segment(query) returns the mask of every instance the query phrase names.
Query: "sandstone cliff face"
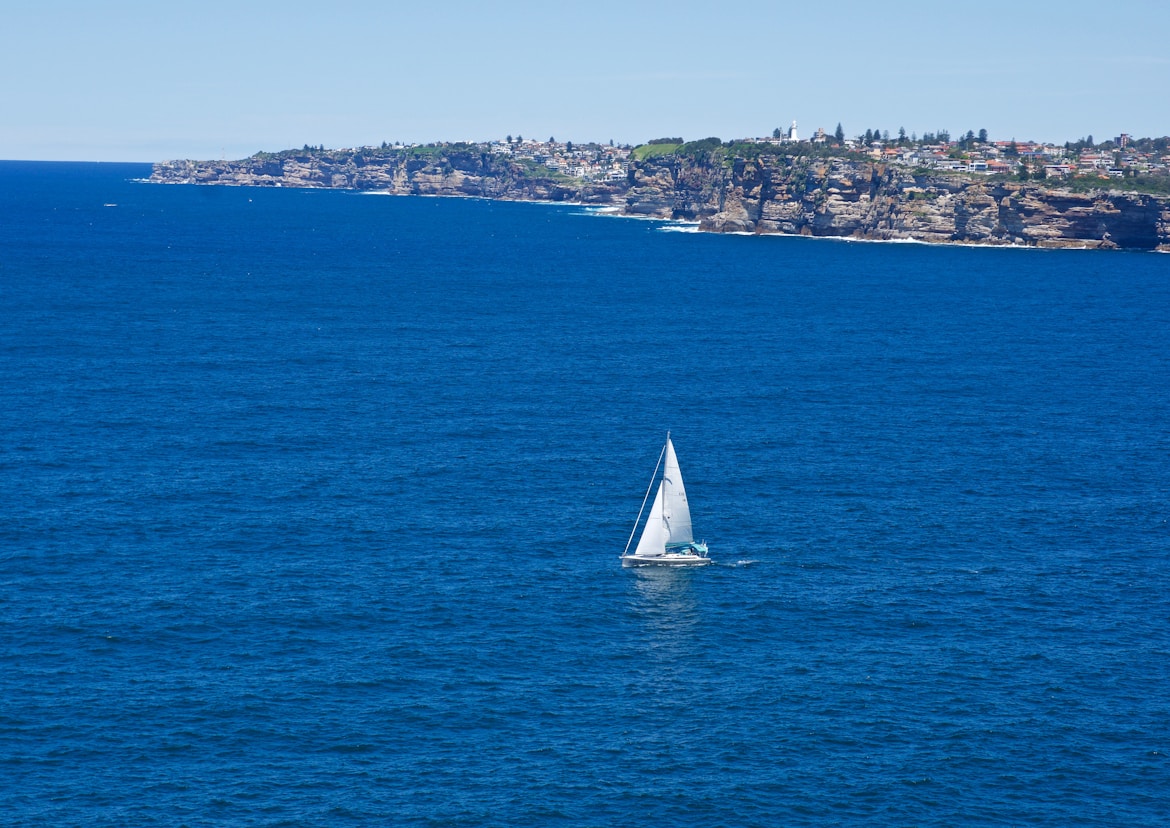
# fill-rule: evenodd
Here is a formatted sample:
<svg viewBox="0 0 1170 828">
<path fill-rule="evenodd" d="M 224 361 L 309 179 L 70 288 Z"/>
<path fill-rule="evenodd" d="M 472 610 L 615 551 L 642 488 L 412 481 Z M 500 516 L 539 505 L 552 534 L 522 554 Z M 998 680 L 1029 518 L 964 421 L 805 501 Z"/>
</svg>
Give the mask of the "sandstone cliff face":
<svg viewBox="0 0 1170 828">
<path fill-rule="evenodd" d="M 694 220 L 717 212 L 720 207 L 721 192 L 726 183 L 720 165 L 705 158 L 693 159 L 680 159 L 674 155 L 648 159 L 636 165 L 630 170 L 625 197 L 624 211 L 628 214 L 673 219 Z"/>
<path fill-rule="evenodd" d="M 840 159 L 807 160 L 767 156 L 756 161 L 736 164 L 726 173 L 720 210 L 702 217 L 701 229 L 716 232 L 781 233 L 873 239 L 909 239 L 940 243 L 1012 244 L 1029 246 L 1170 249 L 1170 200 L 1145 195 L 1116 193 L 1076 194 L 1044 188 L 1036 184 L 991 183 L 939 176 L 917 175 L 908 170 Z"/>
<path fill-rule="evenodd" d="M 565 201 L 619 205 L 624 214 L 699 221 L 702 231 L 771 233 L 951 243 L 1170 250 L 1170 199 L 1123 193 L 1072 194 L 1034 184 L 998 183 L 915 173 L 907 169 L 848 159 L 768 155 L 730 163 L 703 153 L 693 158 L 663 155 L 632 164 L 626 181 L 591 183 L 568 179 L 493 154 L 456 149 L 422 154 L 399 152 L 367 154 L 360 152 L 286 154 L 226 162 L 171 161 L 155 165 L 152 181 L 376 190 L 399 194 L 465 196 L 515 200 Z"/>
</svg>

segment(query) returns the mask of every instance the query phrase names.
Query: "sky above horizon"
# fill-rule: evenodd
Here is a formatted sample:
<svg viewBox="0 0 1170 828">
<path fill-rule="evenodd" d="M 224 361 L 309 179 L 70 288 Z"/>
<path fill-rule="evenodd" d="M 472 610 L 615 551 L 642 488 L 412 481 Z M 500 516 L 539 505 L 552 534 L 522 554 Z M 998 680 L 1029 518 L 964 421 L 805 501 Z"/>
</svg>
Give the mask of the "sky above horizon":
<svg viewBox="0 0 1170 828">
<path fill-rule="evenodd" d="M 987 128 L 991 138 L 1052 141 L 1170 134 L 1170 17 L 1162 0 L 1036 4 L 990 0 L 968 5 L 919 2 L 743 3 L 721 8 L 709 2 L 596 2 L 576 4 L 450 1 L 438 6 L 369 2 L 205 2 L 195 5 L 8 0 L 0 30 L 0 159 L 146 161 L 176 158 L 237 158 L 309 144 L 344 147 L 400 141 L 484 140 L 515 136 L 638 144 L 661 136 L 731 138 L 766 135 L 797 120 L 802 136 L 841 124 L 850 136 L 869 129 L 960 134 Z"/>
</svg>

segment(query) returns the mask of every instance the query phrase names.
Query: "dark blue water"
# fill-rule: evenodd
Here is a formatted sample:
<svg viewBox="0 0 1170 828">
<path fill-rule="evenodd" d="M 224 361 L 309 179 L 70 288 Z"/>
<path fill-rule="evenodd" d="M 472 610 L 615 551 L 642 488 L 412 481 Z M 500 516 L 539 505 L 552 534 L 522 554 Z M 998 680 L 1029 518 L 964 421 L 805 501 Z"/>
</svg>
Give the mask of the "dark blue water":
<svg viewBox="0 0 1170 828">
<path fill-rule="evenodd" d="M 775 825 L 1160 825 L 1170 808 L 1170 258 L 1158 255 L 945 248 L 665 233 L 658 224 L 591 216 L 576 208 L 317 192 L 151 186 L 132 182 L 146 166 L 1 164 L 0 182 L 0 823 L 36 825 L 770 826 Z M 618 562 L 667 429 L 674 434 L 697 528 L 719 565 L 691 571 L 622 570 Z"/>
</svg>

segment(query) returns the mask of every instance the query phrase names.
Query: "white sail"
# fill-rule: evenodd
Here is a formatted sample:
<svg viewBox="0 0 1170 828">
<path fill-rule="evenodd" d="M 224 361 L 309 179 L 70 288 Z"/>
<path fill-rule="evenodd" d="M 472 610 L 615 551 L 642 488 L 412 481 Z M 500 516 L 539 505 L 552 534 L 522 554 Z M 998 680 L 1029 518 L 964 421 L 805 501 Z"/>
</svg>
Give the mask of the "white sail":
<svg viewBox="0 0 1170 828">
<path fill-rule="evenodd" d="M 668 434 L 638 516 L 621 557 L 623 566 L 701 566 L 711 563 L 706 543 L 694 543 L 689 506 L 676 455 Z M 634 553 L 629 555 L 629 549 L 655 480 L 658 484 L 653 503 Z M 659 479 L 658 472 L 661 467 L 663 474 Z"/>
<path fill-rule="evenodd" d="M 694 541 L 689 507 L 681 473 L 673 445 L 668 436 L 666 444 L 666 453 L 663 477 L 662 512 L 668 535 L 665 544 L 688 544 Z"/>
<path fill-rule="evenodd" d="M 663 512 L 664 491 L 665 483 L 660 484 L 645 526 L 634 554 L 639 557 L 656 557 L 665 554 L 665 550 L 668 534 Z"/>
</svg>

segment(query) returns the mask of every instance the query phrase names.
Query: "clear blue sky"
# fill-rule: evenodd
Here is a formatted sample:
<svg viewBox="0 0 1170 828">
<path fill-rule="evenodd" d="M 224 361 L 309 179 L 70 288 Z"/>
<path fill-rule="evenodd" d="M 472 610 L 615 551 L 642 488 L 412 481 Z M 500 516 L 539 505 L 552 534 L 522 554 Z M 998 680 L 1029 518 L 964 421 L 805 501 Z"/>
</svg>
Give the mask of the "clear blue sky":
<svg viewBox="0 0 1170 828">
<path fill-rule="evenodd" d="M 146 160 L 233 157 L 303 145 L 350 146 L 390 141 L 475 140 L 512 136 L 639 143 L 658 136 L 730 138 L 765 134 L 796 119 L 803 134 L 842 122 L 846 132 L 988 129 L 992 137 L 1064 141 L 1091 134 L 1098 140 L 1122 133 L 1157 136 L 1170 133 L 1170 9 L 1164 0 L 1042 3 L 996 0 L 969 2 L 688 2 L 461 2 L 219 2 L 89 2 L 6 0 L 0 26 L 0 159 Z"/>
</svg>

